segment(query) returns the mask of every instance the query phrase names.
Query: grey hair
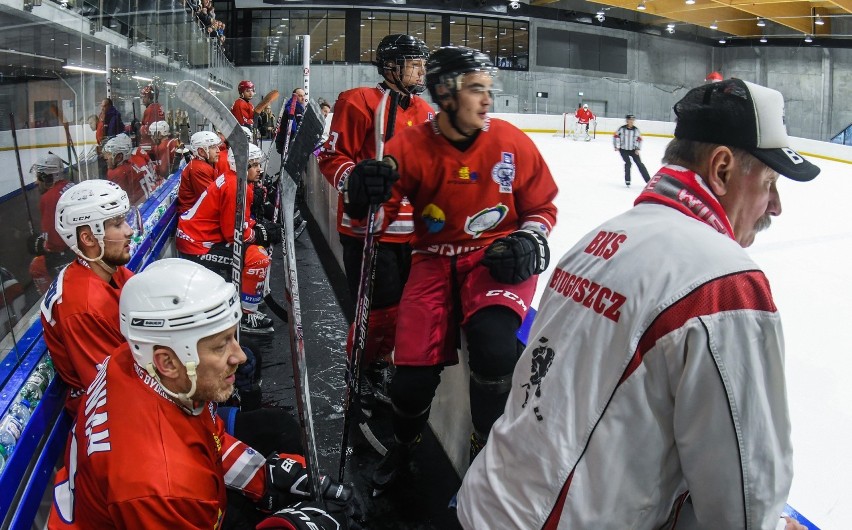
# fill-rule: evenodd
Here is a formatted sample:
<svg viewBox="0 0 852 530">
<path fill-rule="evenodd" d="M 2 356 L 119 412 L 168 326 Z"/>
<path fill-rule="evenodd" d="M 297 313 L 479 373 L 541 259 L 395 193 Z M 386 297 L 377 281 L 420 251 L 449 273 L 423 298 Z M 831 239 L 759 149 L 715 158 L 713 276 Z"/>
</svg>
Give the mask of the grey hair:
<svg viewBox="0 0 852 530">
<path fill-rule="evenodd" d="M 675 138 L 667 145 L 661 163 L 677 165 L 693 169 L 700 166 L 720 144 L 702 142 L 685 139 Z M 724 146 L 729 148 L 744 174 L 750 172 L 753 168 L 755 163 L 759 163 L 758 159 L 743 149 L 730 146 Z"/>
</svg>

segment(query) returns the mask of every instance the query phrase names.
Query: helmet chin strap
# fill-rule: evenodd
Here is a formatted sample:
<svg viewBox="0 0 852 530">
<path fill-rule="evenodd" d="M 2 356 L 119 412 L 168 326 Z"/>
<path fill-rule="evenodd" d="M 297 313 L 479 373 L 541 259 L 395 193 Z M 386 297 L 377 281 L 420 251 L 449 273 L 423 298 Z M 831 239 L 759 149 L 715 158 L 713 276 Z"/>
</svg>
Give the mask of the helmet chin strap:
<svg viewBox="0 0 852 530">
<path fill-rule="evenodd" d="M 196 406 L 192 398 L 196 391 L 197 385 L 196 362 L 188 362 L 185 366 L 191 385 L 189 391 L 184 393 L 180 392 L 173 392 L 166 387 L 162 382 L 152 363 L 149 363 L 145 368 L 147 373 L 158 382 L 162 390 L 176 402 L 182 408 L 193 415 L 198 415 L 204 406 Z"/>
</svg>

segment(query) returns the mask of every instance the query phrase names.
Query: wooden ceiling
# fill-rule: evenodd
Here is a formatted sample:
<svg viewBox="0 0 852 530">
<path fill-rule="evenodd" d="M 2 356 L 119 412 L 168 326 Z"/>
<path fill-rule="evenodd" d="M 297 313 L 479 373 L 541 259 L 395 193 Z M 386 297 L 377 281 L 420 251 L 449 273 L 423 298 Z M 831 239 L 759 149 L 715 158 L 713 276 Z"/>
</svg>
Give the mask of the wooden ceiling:
<svg viewBox="0 0 852 530">
<path fill-rule="evenodd" d="M 731 35 L 741 37 L 758 37 L 764 34 L 785 35 L 793 36 L 799 34 L 832 37 L 832 17 L 848 17 L 852 12 L 852 0 L 809 1 L 805 0 L 695 0 L 694 4 L 686 4 L 684 0 L 610 0 L 596 0 L 588 3 L 591 12 L 603 6 L 609 6 L 660 17 L 660 25 L 674 23 L 675 27 L 681 23 L 717 30 L 721 35 Z M 547 6 L 559 0 L 531 0 L 531 5 Z M 757 26 L 758 18 L 768 21 L 764 27 Z M 822 25 L 816 24 L 819 20 L 824 21 Z M 637 9 L 644 4 L 645 10 Z"/>
</svg>

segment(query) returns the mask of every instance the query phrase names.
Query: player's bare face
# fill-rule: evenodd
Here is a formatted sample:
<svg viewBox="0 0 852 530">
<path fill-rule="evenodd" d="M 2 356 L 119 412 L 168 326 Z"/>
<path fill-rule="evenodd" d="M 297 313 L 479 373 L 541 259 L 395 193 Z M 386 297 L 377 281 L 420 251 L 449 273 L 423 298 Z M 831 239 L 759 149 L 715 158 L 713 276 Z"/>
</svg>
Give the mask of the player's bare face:
<svg viewBox="0 0 852 530">
<path fill-rule="evenodd" d="M 719 197 L 719 201 L 723 206 L 727 214 L 734 232 L 735 239 L 743 247 L 747 247 L 752 244 L 758 232 L 769 227 L 772 216 L 780 215 L 782 209 L 779 194 L 776 185 L 779 177 L 778 173 L 759 161 L 755 161 L 747 173 L 735 167 L 735 174 L 727 179 L 725 194 Z"/>
<path fill-rule="evenodd" d="M 114 267 L 127 264 L 130 259 L 130 242 L 133 234 L 133 230 L 129 225 L 124 216 L 119 216 L 108 220 L 104 222 L 104 252 L 102 260 L 109 266 Z"/>
<path fill-rule="evenodd" d="M 197 369 L 197 388 L 192 400 L 221 402 L 227 400 L 233 392 L 235 381 L 235 373 L 239 365 L 246 361 L 246 356 L 236 340 L 236 325 L 228 329 L 214 335 L 199 340 L 197 347 L 199 362 Z"/>
<path fill-rule="evenodd" d="M 484 127 L 487 114 L 493 101 L 492 96 L 492 90 L 493 80 L 491 74 L 479 72 L 473 72 L 465 75 L 463 79 L 462 87 L 457 93 L 456 101 L 457 107 L 456 123 L 463 132 L 469 134 Z"/>
<path fill-rule="evenodd" d="M 206 160 L 212 164 L 216 164 L 218 162 L 220 154 L 220 146 L 213 146 L 206 149 L 207 157 L 206 155 Z"/>
<path fill-rule="evenodd" d="M 401 69 L 400 78 L 404 87 L 409 87 L 413 85 L 423 85 L 426 72 L 425 66 L 426 64 L 426 59 L 407 59 Z"/>
<path fill-rule="evenodd" d="M 262 173 L 261 162 L 251 162 L 248 166 L 247 177 L 248 182 L 255 182 L 259 180 Z"/>
<path fill-rule="evenodd" d="M 242 97 L 247 101 L 253 98 L 255 94 L 255 90 L 253 89 L 247 89 L 241 93 Z"/>
</svg>

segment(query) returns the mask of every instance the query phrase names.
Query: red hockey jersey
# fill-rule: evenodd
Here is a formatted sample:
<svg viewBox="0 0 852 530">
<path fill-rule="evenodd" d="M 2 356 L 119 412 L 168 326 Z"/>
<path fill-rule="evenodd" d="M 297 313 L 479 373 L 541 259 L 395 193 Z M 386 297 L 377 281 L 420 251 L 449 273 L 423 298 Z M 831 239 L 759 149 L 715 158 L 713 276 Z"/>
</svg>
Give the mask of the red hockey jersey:
<svg viewBox="0 0 852 530">
<path fill-rule="evenodd" d="M 254 106 L 248 101 L 242 98 L 237 98 L 234 103 L 231 110 L 232 114 L 235 116 L 239 124 L 247 126 L 250 128 L 253 126 L 254 114 Z"/>
<path fill-rule="evenodd" d="M 74 184 L 64 179 L 55 180 L 53 186 L 42 195 L 39 202 L 39 208 L 41 215 L 41 232 L 46 236 L 45 249 L 49 252 L 61 252 L 68 248 L 65 242 L 58 233 L 55 228 L 55 216 L 56 206 L 62 193 L 63 193 Z"/>
<path fill-rule="evenodd" d="M 181 179 L 178 192 L 177 205 L 178 213 L 184 213 L 194 205 L 198 198 L 217 177 L 215 168 L 209 163 L 203 160 L 196 158 L 192 158 L 189 163 L 185 166 L 181 173 Z"/>
<path fill-rule="evenodd" d="M 129 346 L 125 344 L 105 361 L 85 396 L 65 454 L 65 467 L 57 474 L 48 529 L 65 529 L 216 529 L 220 528 L 226 507 L 226 486 L 240 490 L 252 500 L 258 500 L 263 494 L 266 478 L 265 458 L 224 431 L 223 422 L 216 416 L 214 403 L 202 403 L 191 413 L 169 399 L 159 384 L 134 362 Z"/>
<path fill-rule="evenodd" d="M 161 178 L 166 178 L 170 176 L 172 167 L 175 160 L 175 155 L 179 140 L 172 138 L 167 138 L 161 140 L 158 144 L 153 147 L 151 152 L 153 161 L 155 162 L 157 175 Z"/>
<path fill-rule="evenodd" d="M 454 255 L 486 246 L 496 239 L 528 225 L 549 234 L 555 223 L 557 210 L 552 202 L 558 190 L 547 165 L 531 139 L 517 128 L 501 119 L 489 118 L 480 134 L 463 153 L 438 132 L 436 120 L 402 131 L 387 143 L 385 153 L 396 160 L 401 178 L 394 186 L 392 196 L 385 206 L 388 217 L 392 219 L 401 201 L 407 196 L 413 205 L 415 230 L 411 243 L 415 251 Z"/>
<path fill-rule="evenodd" d="M 88 262 L 79 258 L 64 268 L 50 286 L 41 303 L 41 319 L 45 342 L 58 373 L 71 389 L 71 396 L 65 405 L 70 413 L 76 409 L 76 402 L 73 398 L 79 396 L 94 379 L 97 372 L 97 365 L 113 352 L 116 347 L 126 341 L 119 329 L 119 300 L 120 292 L 127 280 L 134 275 L 130 270 L 122 266 L 118 267 L 110 282 L 106 282 L 93 272 Z"/>
<path fill-rule="evenodd" d="M 328 182 L 338 190 L 342 190 L 343 183 L 355 164 L 363 160 L 375 158 L 374 125 L 374 113 L 385 91 L 384 87 L 380 86 L 369 88 L 356 88 L 341 93 L 335 104 L 335 109 L 328 139 L 323 146 L 318 158 L 320 169 Z M 418 96 L 413 96 L 407 108 L 398 107 L 395 121 L 394 136 L 407 128 L 425 122 L 435 114 L 432 107 Z M 402 204 L 394 223 L 390 225 L 382 235 L 379 241 L 403 243 L 408 241 L 413 230 L 412 209 L 408 204 Z M 365 227 L 359 222 L 350 218 L 343 210 L 343 196 L 339 193 L 337 213 L 338 231 L 349 236 L 364 237 Z"/>
<path fill-rule="evenodd" d="M 107 179 L 117 184 L 127 193 L 129 201 L 132 205 L 137 205 L 144 201 L 146 197 L 144 185 L 143 181 L 148 177 L 147 173 L 141 168 L 128 160 L 121 163 L 113 169 L 108 169 L 107 174 Z"/>
<path fill-rule="evenodd" d="M 176 236 L 176 248 L 183 253 L 193 255 L 206 255 L 213 244 L 221 242 L 233 243 L 236 211 L 236 199 L 237 177 L 235 172 L 229 171 L 219 176 L 201 195 L 192 207 L 180 216 L 178 222 Z M 253 228 L 255 221 L 250 218 L 250 206 L 253 201 L 254 187 L 248 184 L 246 194 L 244 242 L 253 242 Z"/>
<path fill-rule="evenodd" d="M 149 129 L 150 125 L 155 122 L 165 120 L 165 115 L 162 106 L 158 103 L 152 103 L 147 106 L 143 114 L 142 121 L 140 128 L 140 135 L 139 144 L 149 146 L 153 144 Z"/>
<path fill-rule="evenodd" d="M 590 111 L 592 110 L 586 109 L 581 108 L 576 111 L 575 116 L 579 123 L 583 124 L 587 124 L 592 120 L 596 120 L 596 116 Z"/>
</svg>

